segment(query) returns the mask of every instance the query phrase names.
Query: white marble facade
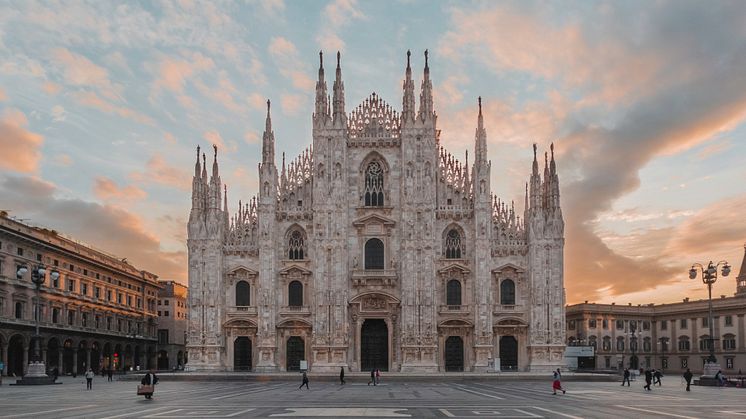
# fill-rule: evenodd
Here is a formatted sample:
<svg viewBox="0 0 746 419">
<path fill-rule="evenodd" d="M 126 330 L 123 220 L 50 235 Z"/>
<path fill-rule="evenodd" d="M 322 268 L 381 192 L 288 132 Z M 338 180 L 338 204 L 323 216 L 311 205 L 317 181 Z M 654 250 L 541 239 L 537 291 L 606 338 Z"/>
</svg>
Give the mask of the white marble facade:
<svg viewBox="0 0 746 419">
<path fill-rule="evenodd" d="M 527 183 L 523 217 L 518 215 L 512 203 L 501 202 L 490 192 L 491 170 L 480 98 L 472 163 L 459 161 L 441 146 L 426 52 L 418 109 L 408 52 L 401 111 L 396 110 L 374 93 L 351 112 L 346 111 L 339 53 L 330 96 L 320 61 L 313 118 L 313 145 L 288 164 L 283 154 L 277 167 L 269 100 L 259 173 L 259 194 L 240 205 L 230 214 L 215 155 L 209 178 L 205 154 L 197 155 L 188 228 L 189 286 L 188 368 L 192 370 L 226 370 L 281 371 L 298 369 L 300 360 L 306 360 L 311 371 L 366 370 L 373 368 L 401 372 L 485 371 L 496 362 L 505 370 L 547 371 L 562 365 L 565 340 L 563 268 L 564 229 L 554 157 L 545 155 L 543 174 L 539 172 L 535 146 L 533 166 Z"/>
</svg>

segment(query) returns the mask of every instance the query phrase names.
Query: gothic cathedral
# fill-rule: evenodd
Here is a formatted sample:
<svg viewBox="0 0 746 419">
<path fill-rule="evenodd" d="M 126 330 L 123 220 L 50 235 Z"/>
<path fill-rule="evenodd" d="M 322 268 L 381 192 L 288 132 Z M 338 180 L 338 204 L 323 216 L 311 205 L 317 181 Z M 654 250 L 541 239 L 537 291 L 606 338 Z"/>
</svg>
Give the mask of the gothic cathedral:
<svg viewBox="0 0 746 419">
<path fill-rule="evenodd" d="M 277 168 L 269 100 L 262 146 L 258 194 L 230 215 L 217 163 L 217 147 L 209 179 L 205 155 L 197 154 L 188 227 L 189 322 L 187 346 L 190 370 L 294 371 L 306 366 L 311 372 L 368 371 L 374 368 L 398 372 L 483 371 L 498 367 L 504 371 L 549 371 L 564 364 L 565 318 L 563 276 L 564 227 L 554 155 L 546 156 L 542 177 L 535 153 L 521 218 L 512 205 L 493 197 L 490 187 L 491 162 L 487 158 L 487 143 L 480 98 L 472 165 L 460 162 L 441 146 L 426 52 L 418 109 L 415 104 L 415 89 L 408 52 L 400 113 L 374 93 L 350 113 L 346 111 L 339 52 L 331 97 L 328 93 L 321 54 L 313 117 L 313 144 L 294 161 Z"/>
</svg>

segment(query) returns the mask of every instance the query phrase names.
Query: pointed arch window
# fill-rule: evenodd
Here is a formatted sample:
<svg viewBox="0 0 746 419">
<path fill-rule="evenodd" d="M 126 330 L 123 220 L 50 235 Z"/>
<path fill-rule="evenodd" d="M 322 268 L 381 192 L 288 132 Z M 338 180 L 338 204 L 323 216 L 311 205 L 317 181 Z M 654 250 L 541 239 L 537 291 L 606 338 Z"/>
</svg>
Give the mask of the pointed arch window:
<svg viewBox="0 0 746 419">
<path fill-rule="evenodd" d="M 372 238 L 365 243 L 365 270 L 380 270 L 384 269 L 384 244 L 380 239 Z"/>
<path fill-rule="evenodd" d="M 446 289 L 446 304 L 449 306 L 461 306 L 461 283 L 457 280 L 453 279 L 448 281 Z"/>
<path fill-rule="evenodd" d="M 365 206 L 371 206 L 375 207 L 384 205 L 384 182 L 383 169 L 380 163 L 374 160 L 373 162 L 369 163 L 365 172 L 365 187 L 364 194 Z"/>
<path fill-rule="evenodd" d="M 449 230 L 446 236 L 445 245 L 445 257 L 448 259 L 460 259 L 462 256 L 462 247 L 461 236 L 458 230 L 454 228 Z"/>
<path fill-rule="evenodd" d="M 244 281 L 239 281 L 236 285 L 235 290 L 236 294 L 235 299 L 236 306 L 250 306 L 250 287 L 248 282 Z"/>
<path fill-rule="evenodd" d="M 303 307 L 303 284 L 299 281 L 291 281 L 288 286 L 288 305 L 291 307 Z"/>
<path fill-rule="evenodd" d="M 292 231 L 291 231 L 288 237 L 288 259 L 293 260 L 303 260 L 305 256 L 305 241 L 303 233 L 297 229 Z"/>
<path fill-rule="evenodd" d="M 511 279 L 506 279 L 501 282 L 500 287 L 500 300 L 502 305 L 515 305 L 515 284 Z"/>
</svg>

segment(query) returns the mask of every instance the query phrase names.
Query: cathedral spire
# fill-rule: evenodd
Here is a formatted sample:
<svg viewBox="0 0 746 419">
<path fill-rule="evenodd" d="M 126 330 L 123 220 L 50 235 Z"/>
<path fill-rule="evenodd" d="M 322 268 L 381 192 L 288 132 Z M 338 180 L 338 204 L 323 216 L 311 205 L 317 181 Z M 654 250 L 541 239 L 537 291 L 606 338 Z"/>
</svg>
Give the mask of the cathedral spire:
<svg viewBox="0 0 746 419">
<path fill-rule="evenodd" d="M 202 177 L 203 182 L 207 182 L 206 162 L 206 155 L 203 151 L 202 156 L 203 163 L 202 166 L 202 174 L 201 179 Z"/>
<path fill-rule="evenodd" d="M 213 144 L 214 152 L 214 159 L 212 169 L 212 176 L 215 177 L 219 177 L 219 171 L 217 159 L 217 155 L 218 149 L 216 144 Z"/>
<path fill-rule="evenodd" d="M 339 51 L 337 53 L 337 59 L 336 76 L 333 88 L 333 121 L 336 126 L 344 126 L 346 123 L 344 89 L 344 84 L 342 80 L 340 60 L 341 62 L 341 55 Z"/>
<path fill-rule="evenodd" d="M 433 106 L 432 83 L 430 79 L 430 71 L 428 61 L 428 50 L 425 50 L 425 62 L 424 75 L 421 87 L 420 101 L 420 105 L 418 117 L 423 122 L 431 120 L 434 117 Z"/>
<path fill-rule="evenodd" d="M 270 110 L 271 104 L 270 100 L 267 100 L 267 112 L 265 124 L 265 130 L 263 134 L 262 153 L 262 165 L 268 165 L 273 166 L 275 157 L 274 144 L 275 141 L 274 136 L 272 129 L 271 117 Z"/>
<path fill-rule="evenodd" d="M 403 105 L 401 118 L 403 124 L 414 122 L 415 116 L 415 106 L 414 83 L 412 79 L 412 75 L 410 61 L 411 52 L 408 49 L 407 54 L 407 65 L 405 73 L 405 80 L 403 84 Z"/>
<path fill-rule="evenodd" d="M 487 149 L 486 130 L 484 127 L 484 121 L 482 111 L 482 101 L 481 96 L 478 99 L 478 123 L 475 135 L 475 161 L 476 169 L 474 170 L 481 172 L 484 167 L 486 167 L 487 159 Z"/>
<path fill-rule="evenodd" d="M 327 87 L 325 79 L 323 64 L 323 51 L 319 51 L 319 57 L 320 63 L 318 73 L 318 79 L 316 85 L 315 111 L 313 116 L 314 122 L 322 124 L 328 119 L 328 98 Z"/>
<path fill-rule="evenodd" d="M 200 175 L 201 168 L 200 165 L 200 148 L 198 144 L 197 149 L 196 157 L 195 170 L 195 177 L 199 177 Z"/>
</svg>

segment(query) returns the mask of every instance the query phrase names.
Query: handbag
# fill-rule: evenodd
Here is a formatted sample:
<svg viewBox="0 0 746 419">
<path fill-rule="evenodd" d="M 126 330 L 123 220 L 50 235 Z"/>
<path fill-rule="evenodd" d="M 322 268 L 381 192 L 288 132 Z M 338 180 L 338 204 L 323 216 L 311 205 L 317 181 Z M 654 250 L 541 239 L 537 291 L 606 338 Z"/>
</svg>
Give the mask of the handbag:
<svg viewBox="0 0 746 419">
<path fill-rule="evenodd" d="M 154 391 L 154 386 L 152 385 L 138 385 L 137 390 L 137 395 L 141 395 L 152 394 Z"/>
</svg>

